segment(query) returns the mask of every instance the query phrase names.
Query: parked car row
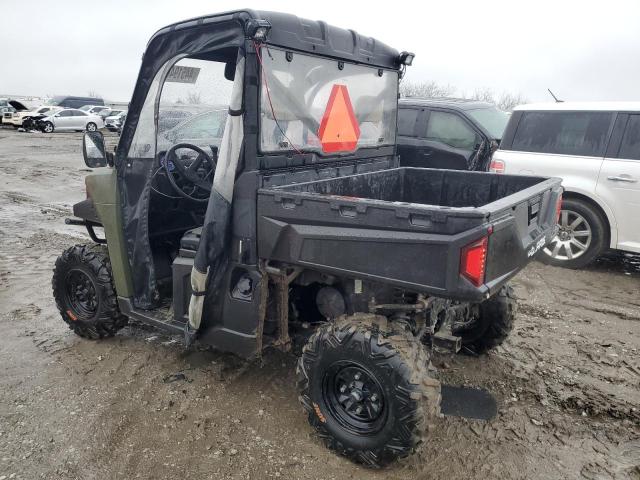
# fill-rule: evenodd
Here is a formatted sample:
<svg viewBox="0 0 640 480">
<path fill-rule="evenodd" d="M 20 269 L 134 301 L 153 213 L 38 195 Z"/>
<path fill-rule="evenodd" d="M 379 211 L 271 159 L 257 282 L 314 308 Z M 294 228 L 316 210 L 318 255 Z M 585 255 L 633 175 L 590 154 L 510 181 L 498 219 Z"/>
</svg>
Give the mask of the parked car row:
<svg viewBox="0 0 640 480">
<path fill-rule="evenodd" d="M 21 128 L 27 131 L 38 130 L 48 133 L 56 131 L 93 131 L 105 127 L 113 131 L 119 132 L 126 117 L 126 111 L 119 109 L 113 109 L 105 105 L 101 98 L 58 96 L 51 99 L 35 109 L 29 109 L 19 102 L 13 101 L 0 101 L 0 106 L 3 110 L 2 119 L 2 124 L 11 125 L 16 129 Z M 93 102 L 90 104 L 84 104 L 89 101 Z"/>
<path fill-rule="evenodd" d="M 47 101 L 42 105 L 34 109 L 29 109 L 18 101 L 0 99 L 0 108 L 2 112 L 2 123 L 17 128 L 23 127 L 27 130 L 34 129 L 40 129 L 48 131 L 94 128 L 102 128 L 107 117 L 120 115 L 123 111 L 122 109 L 114 109 L 104 105 L 104 99 L 93 97 L 55 96 Z M 84 118 L 88 116 L 98 116 L 101 121 L 91 118 Z"/>
<path fill-rule="evenodd" d="M 527 175 L 536 175 L 562 178 L 565 191 L 559 219 L 559 234 L 542 252 L 539 258 L 546 263 L 573 268 L 582 268 L 609 249 L 640 253 L 640 120 L 640 102 L 610 103 L 562 103 L 525 105 L 517 108 L 510 116 L 487 104 L 455 99 L 409 99 L 401 100 L 398 118 L 398 149 L 401 165 Z"/>
</svg>

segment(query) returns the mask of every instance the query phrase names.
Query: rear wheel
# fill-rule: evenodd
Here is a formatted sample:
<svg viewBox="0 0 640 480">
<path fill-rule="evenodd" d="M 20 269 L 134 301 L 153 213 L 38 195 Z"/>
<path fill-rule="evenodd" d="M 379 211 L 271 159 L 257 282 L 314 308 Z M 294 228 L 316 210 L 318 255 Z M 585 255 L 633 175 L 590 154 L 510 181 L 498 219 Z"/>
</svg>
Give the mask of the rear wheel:
<svg viewBox="0 0 640 480">
<path fill-rule="evenodd" d="M 590 263 L 606 249 L 606 237 L 605 222 L 599 212 L 586 202 L 576 199 L 565 199 L 562 204 L 559 222 L 559 233 L 540 253 L 539 258 L 542 262 L 547 264 L 575 269 L 584 267 Z"/>
<path fill-rule="evenodd" d="M 463 351 L 479 354 L 484 353 L 501 344 L 505 341 L 513 329 L 517 310 L 517 303 L 515 295 L 511 286 L 505 285 L 497 294 L 480 304 L 477 317 L 467 323 L 453 326 L 452 333 L 461 337 Z"/>
<path fill-rule="evenodd" d="M 42 129 L 43 129 L 43 132 L 48 133 L 52 133 L 54 130 L 55 129 L 53 123 L 51 122 L 45 122 Z"/>
<path fill-rule="evenodd" d="M 92 132 L 97 130 L 97 126 L 95 123 L 91 122 L 89 122 L 86 127 L 86 130 Z"/>
<path fill-rule="evenodd" d="M 121 314 L 118 307 L 116 294 L 113 283 L 109 258 L 105 247 L 98 245 L 77 245 L 66 250 L 56 261 L 52 282 L 53 292 L 57 307 L 63 319 L 75 333 L 84 338 L 95 339 L 113 336 L 116 332 L 127 324 L 128 318 Z"/>
<path fill-rule="evenodd" d="M 308 414 L 310 423 L 328 447 L 356 462 L 372 467 L 380 467 L 410 454 L 426 435 L 428 420 L 439 414 L 440 394 L 440 382 L 428 376 L 429 356 L 424 346 L 409 332 L 390 332 L 386 327 L 386 318 L 372 315 L 360 315 L 338 319 L 335 323 L 320 327 L 309 340 L 298 362 L 297 372 L 300 401 Z"/>
</svg>

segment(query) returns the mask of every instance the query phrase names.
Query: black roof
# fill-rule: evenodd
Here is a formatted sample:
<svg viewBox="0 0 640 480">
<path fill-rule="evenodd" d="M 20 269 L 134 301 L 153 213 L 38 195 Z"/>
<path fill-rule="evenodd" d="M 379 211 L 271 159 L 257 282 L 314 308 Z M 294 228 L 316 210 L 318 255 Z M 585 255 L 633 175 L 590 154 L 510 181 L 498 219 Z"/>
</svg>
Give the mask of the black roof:
<svg viewBox="0 0 640 480">
<path fill-rule="evenodd" d="M 245 9 L 238 10 L 203 16 L 182 21 L 160 29 L 150 40 L 150 44 L 159 36 L 170 36 L 174 32 L 181 32 L 187 29 L 198 29 L 204 26 L 209 26 L 215 31 L 215 25 L 235 20 L 244 24 L 248 19 L 266 20 L 271 24 L 272 28 L 267 38 L 267 43 L 295 50 L 342 59 L 350 61 L 388 68 L 399 69 L 397 61 L 399 52 L 372 37 L 361 35 L 354 31 L 335 27 L 324 22 L 305 19 L 291 14 Z"/>
<path fill-rule="evenodd" d="M 426 107 L 433 106 L 438 106 L 445 107 L 462 111 L 484 108 L 496 107 L 493 104 L 476 100 L 448 97 L 434 97 L 430 98 L 426 97 L 406 97 L 399 100 L 399 105 L 416 106 Z"/>
</svg>

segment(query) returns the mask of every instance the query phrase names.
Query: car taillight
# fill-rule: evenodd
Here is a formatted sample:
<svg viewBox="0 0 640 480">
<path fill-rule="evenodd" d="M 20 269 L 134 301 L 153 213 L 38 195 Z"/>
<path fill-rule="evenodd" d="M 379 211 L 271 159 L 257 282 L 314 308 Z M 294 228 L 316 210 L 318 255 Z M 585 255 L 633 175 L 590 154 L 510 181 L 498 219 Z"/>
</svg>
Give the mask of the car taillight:
<svg viewBox="0 0 640 480">
<path fill-rule="evenodd" d="M 489 170 L 490 172 L 497 173 L 504 173 L 505 169 L 505 162 L 501 160 L 497 159 L 492 159 L 490 163 Z"/>
<path fill-rule="evenodd" d="M 557 201 L 556 208 L 556 224 L 558 224 L 560 220 L 561 211 L 562 207 L 562 194 L 559 194 Z"/>
<path fill-rule="evenodd" d="M 484 282 L 487 251 L 488 243 L 488 237 L 484 237 L 464 247 L 461 252 L 460 274 L 473 283 L 476 287 L 480 287 Z"/>
</svg>

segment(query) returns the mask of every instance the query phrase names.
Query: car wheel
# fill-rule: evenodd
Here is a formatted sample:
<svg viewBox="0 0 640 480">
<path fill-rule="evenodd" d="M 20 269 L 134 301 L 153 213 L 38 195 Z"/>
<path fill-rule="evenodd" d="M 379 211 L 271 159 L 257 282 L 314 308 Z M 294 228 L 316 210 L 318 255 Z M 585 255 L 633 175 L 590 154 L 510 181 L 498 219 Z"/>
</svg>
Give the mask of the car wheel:
<svg viewBox="0 0 640 480">
<path fill-rule="evenodd" d="M 584 267 L 590 263 L 605 250 L 607 237 L 605 227 L 606 223 L 599 212 L 595 208 L 583 201 L 575 199 L 565 199 L 562 204 L 559 222 L 559 232 L 542 251 L 538 258 L 544 263 L 557 266 L 575 269 Z"/>
<path fill-rule="evenodd" d="M 89 122 L 86 127 L 86 130 L 92 132 L 97 130 L 97 126 L 95 123 L 91 122 Z"/>
<path fill-rule="evenodd" d="M 47 133 L 51 133 L 54 132 L 54 126 L 52 122 L 45 122 L 43 126 L 43 132 Z"/>
</svg>

